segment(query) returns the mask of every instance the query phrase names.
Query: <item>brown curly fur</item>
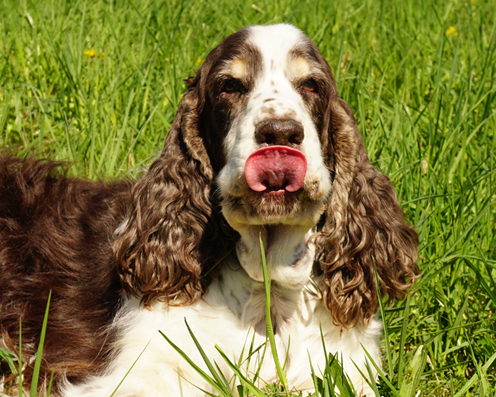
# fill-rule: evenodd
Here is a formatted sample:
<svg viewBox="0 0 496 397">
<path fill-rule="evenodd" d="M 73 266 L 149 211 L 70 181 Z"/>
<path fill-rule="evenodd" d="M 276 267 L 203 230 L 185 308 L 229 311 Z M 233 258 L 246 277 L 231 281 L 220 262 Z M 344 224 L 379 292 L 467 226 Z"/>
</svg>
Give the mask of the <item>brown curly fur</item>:
<svg viewBox="0 0 496 397">
<path fill-rule="evenodd" d="M 130 189 L 130 183 L 124 181 L 107 184 L 65 177 L 60 163 L 30 159 L 22 160 L 4 155 L 0 159 L 0 327 L 5 346 L 17 352 L 19 337 L 19 322 L 22 322 L 22 346 L 23 362 L 28 363 L 23 373 L 25 383 L 29 384 L 34 362 L 28 361 L 35 354 L 49 292 L 52 291 L 46 342 L 43 353 L 42 376 L 54 371 L 56 381 L 66 376 L 71 380 L 101 368 L 108 352 L 105 347 L 114 338 L 108 327 L 118 307 L 120 284 L 117 270 L 112 258 L 112 232 L 123 219 L 125 205 Z"/>
<path fill-rule="evenodd" d="M 219 140 L 207 135 L 205 129 L 201 129 L 206 84 L 201 84 L 199 79 L 205 79 L 209 66 L 208 59 L 196 77 L 188 80 L 189 89 L 184 96 L 166 140 L 160 158 L 153 163 L 147 174 L 136 183 L 131 196 L 131 204 L 128 210 L 126 227 L 118 237 L 114 245 L 115 256 L 121 270 L 121 278 L 127 292 L 138 297 L 147 305 L 157 298 L 166 301 L 171 305 L 184 305 L 193 303 L 200 299 L 215 273 L 211 272 L 223 257 L 233 248 L 237 234 L 227 225 L 220 212 L 219 199 L 213 186 L 215 174 L 205 143 L 215 141 L 215 146 L 207 149 L 211 153 L 219 150 Z"/>
</svg>

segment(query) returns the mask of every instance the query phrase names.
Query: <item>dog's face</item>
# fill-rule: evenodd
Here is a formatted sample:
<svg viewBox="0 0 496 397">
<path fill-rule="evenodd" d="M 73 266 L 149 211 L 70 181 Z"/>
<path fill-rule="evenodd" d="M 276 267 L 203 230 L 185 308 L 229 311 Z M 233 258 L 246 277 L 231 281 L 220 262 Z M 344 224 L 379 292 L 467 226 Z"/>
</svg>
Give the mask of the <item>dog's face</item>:
<svg viewBox="0 0 496 397">
<path fill-rule="evenodd" d="M 314 44 L 299 30 L 289 25 L 251 27 L 238 32 L 227 39 L 207 57 L 204 68 L 207 89 L 203 122 L 211 139 L 221 143 L 222 153 L 217 153 L 218 181 L 224 216 L 235 229 L 247 225 L 274 224 L 292 224 L 314 226 L 323 212 L 332 187 L 330 171 L 324 163 L 323 147 L 327 147 L 327 134 L 323 134 L 330 97 L 335 94 L 333 77 L 328 65 Z"/>
</svg>

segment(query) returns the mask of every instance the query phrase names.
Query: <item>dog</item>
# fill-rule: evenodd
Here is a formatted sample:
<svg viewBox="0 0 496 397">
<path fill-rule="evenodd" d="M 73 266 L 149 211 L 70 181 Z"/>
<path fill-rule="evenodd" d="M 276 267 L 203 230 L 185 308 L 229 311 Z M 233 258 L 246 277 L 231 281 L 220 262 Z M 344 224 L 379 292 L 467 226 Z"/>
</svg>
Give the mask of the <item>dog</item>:
<svg viewBox="0 0 496 397">
<path fill-rule="evenodd" d="M 312 370 L 323 371 L 326 364 L 325 350 L 337 355 L 359 395 L 371 395 L 370 379 L 365 379 L 367 355 L 380 366 L 379 340 L 382 326 L 376 315 L 380 298 L 402 299 L 417 276 L 417 233 L 406 222 L 390 180 L 371 165 L 350 106 L 339 97 L 331 69 L 313 42 L 294 26 L 283 24 L 247 27 L 227 37 L 207 57 L 195 76 L 187 79 L 187 87 L 160 156 L 138 181 L 94 182 L 66 177 L 58 163 L 4 156 L 0 162 L 0 318 L 3 347 L 18 352 L 21 336 L 25 387 L 28 387 L 48 296 L 51 290 L 47 334 L 43 353 L 42 378 L 54 373 L 54 392 L 59 396 L 82 397 L 117 396 L 199 396 L 214 390 L 172 346 L 172 342 L 204 370 L 208 371 L 187 327 L 228 380 L 234 374 L 214 346 L 218 345 L 229 359 L 240 363 L 248 379 L 258 370 L 257 384 L 261 386 L 279 379 L 267 341 L 262 248 L 270 271 L 271 289 L 270 310 L 278 356 L 284 359 L 288 384 L 298 390 L 313 390 Z M 250 345 L 255 348 L 247 360 Z"/>
</svg>

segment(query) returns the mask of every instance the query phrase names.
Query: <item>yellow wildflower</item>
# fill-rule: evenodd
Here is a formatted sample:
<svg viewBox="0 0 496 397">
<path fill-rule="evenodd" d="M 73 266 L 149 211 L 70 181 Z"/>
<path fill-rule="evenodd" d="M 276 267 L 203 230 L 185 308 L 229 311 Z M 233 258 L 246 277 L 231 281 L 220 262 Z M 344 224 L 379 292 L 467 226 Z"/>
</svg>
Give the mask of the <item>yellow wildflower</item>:
<svg viewBox="0 0 496 397">
<path fill-rule="evenodd" d="M 453 35 L 458 36 L 458 32 L 456 30 L 454 26 L 450 26 L 446 31 L 446 36 L 449 36 L 455 34 Z"/>
<path fill-rule="evenodd" d="M 96 52 L 95 49 L 89 49 L 91 50 L 86 50 L 84 51 L 84 55 L 89 58 L 94 58 L 96 56 Z"/>
<path fill-rule="evenodd" d="M 104 53 L 100 51 L 97 53 L 93 47 L 92 49 L 86 50 L 84 51 L 84 55 L 88 58 L 95 58 L 95 57 L 103 60 L 105 58 L 105 54 Z"/>
<path fill-rule="evenodd" d="M 203 62 L 204 61 L 200 58 L 198 58 L 196 62 L 195 61 L 194 66 L 197 66 L 202 64 Z"/>
</svg>

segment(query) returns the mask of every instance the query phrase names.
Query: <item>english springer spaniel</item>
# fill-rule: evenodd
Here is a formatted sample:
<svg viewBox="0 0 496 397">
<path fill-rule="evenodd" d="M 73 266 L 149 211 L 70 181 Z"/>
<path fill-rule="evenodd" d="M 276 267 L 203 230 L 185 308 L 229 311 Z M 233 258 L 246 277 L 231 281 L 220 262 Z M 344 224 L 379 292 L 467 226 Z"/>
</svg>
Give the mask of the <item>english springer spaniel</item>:
<svg viewBox="0 0 496 397">
<path fill-rule="evenodd" d="M 123 181 L 108 184 L 67 178 L 55 162 L 3 157 L 0 164 L 0 346 L 18 352 L 22 335 L 24 387 L 28 388 L 49 290 L 52 294 L 42 369 L 45 381 L 53 370 L 56 395 L 71 397 L 108 397 L 117 389 L 115 397 L 199 396 L 214 390 L 162 336 L 159 330 L 206 371 L 204 363 L 187 329 L 185 319 L 205 351 L 229 380 L 233 373 L 215 348 L 216 344 L 235 362 L 251 343 L 255 348 L 266 343 L 265 306 L 260 237 L 271 269 L 271 314 L 279 356 L 285 359 L 288 384 L 299 390 L 313 389 L 310 361 L 316 372 L 325 370 L 323 339 L 328 352 L 337 353 L 360 396 L 372 392 L 357 368 L 366 373 L 366 352 L 380 365 L 381 322 L 376 318 L 380 296 L 400 300 L 417 275 L 417 234 L 406 222 L 389 179 L 371 166 L 350 107 L 339 97 L 330 67 L 313 42 L 292 25 L 251 26 L 231 35 L 210 53 L 194 77 L 187 80 L 187 88 L 160 156 L 145 175 L 134 183 Z M 258 385 L 277 381 L 278 377 L 269 348 L 259 363 L 263 348 L 243 364 L 248 378 L 260 367 Z M 376 290 L 376 272 L 380 291 Z"/>
</svg>

